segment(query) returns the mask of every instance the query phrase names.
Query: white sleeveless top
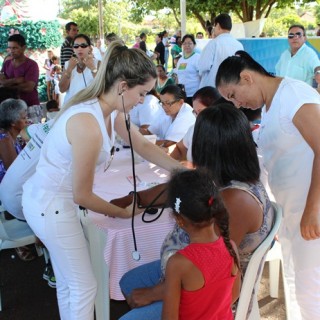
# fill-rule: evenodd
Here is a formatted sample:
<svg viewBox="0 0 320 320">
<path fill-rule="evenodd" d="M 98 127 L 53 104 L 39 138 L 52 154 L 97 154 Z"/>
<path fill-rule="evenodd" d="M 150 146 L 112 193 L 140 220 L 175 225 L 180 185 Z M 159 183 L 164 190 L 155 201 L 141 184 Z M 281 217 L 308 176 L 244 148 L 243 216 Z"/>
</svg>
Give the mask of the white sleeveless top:
<svg viewBox="0 0 320 320">
<path fill-rule="evenodd" d="M 29 195 L 28 200 L 33 201 L 37 207 L 44 210 L 54 197 L 58 196 L 68 200 L 73 201 L 72 184 L 72 147 L 67 138 L 66 131 L 67 122 L 73 115 L 81 113 L 90 113 L 95 117 L 100 127 L 103 139 L 103 142 L 96 166 L 96 173 L 110 158 L 111 149 L 114 144 L 115 135 L 114 132 L 114 120 L 117 115 L 116 111 L 111 113 L 111 120 L 112 132 L 111 137 L 108 136 L 102 111 L 98 100 L 94 99 L 74 106 L 64 112 L 57 120 L 54 124 L 45 140 L 42 148 L 39 162 L 37 166 L 36 171 L 30 179 L 23 185 L 24 196 Z M 87 130 L 85 127 L 83 130 Z"/>
</svg>

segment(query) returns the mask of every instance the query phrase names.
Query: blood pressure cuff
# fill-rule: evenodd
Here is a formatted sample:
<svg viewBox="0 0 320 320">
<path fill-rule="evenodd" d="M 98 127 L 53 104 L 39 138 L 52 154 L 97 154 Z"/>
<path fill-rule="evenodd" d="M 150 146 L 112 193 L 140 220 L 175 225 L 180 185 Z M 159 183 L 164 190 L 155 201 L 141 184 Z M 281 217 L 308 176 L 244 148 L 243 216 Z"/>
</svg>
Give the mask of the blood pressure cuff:
<svg viewBox="0 0 320 320">
<path fill-rule="evenodd" d="M 158 208 L 168 207 L 167 204 L 167 183 L 163 183 L 148 189 L 137 192 L 137 204 L 139 208 L 145 208 L 149 207 Z M 119 207 L 124 208 L 128 207 L 133 201 L 134 192 L 132 191 L 126 196 L 119 198 L 114 199 L 109 202 Z"/>
</svg>

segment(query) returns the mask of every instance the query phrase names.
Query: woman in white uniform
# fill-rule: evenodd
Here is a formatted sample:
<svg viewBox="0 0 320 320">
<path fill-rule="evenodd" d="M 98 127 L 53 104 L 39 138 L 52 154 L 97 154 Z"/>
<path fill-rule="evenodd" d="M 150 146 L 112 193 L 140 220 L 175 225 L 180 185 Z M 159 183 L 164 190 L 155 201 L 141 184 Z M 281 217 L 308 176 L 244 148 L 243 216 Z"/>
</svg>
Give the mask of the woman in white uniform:
<svg viewBox="0 0 320 320">
<path fill-rule="evenodd" d="M 272 77 L 266 70 L 243 51 L 238 51 L 236 55 L 228 58 L 220 65 L 216 79 L 216 87 L 225 98 L 231 101 L 238 107 L 243 107 L 255 110 L 263 106 L 262 119 L 257 143 L 263 158 L 263 162 L 267 170 L 270 188 L 276 200 L 284 208 L 284 219 L 278 236 L 282 246 L 284 260 L 285 277 L 290 289 L 290 311 L 291 319 L 320 319 L 320 172 L 320 146 L 319 142 L 320 130 L 320 97 L 316 90 L 303 82 L 289 78 Z"/>
<path fill-rule="evenodd" d="M 192 107 L 185 102 L 186 96 L 185 91 L 178 85 L 168 85 L 161 91 L 160 98 L 160 103 L 161 107 L 158 111 L 155 117 L 147 129 L 140 128 L 140 132 L 148 135 L 153 134 L 157 135 L 157 140 L 156 144 L 167 149 L 168 147 L 172 146 L 182 139 L 188 130 L 195 122 L 195 118 Z"/>
<path fill-rule="evenodd" d="M 114 143 L 115 131 L 129 144 L 125 117 L 132 107 L 142 101 L 144 97 L 155 85 L 156 71 L 154 64 L 141 50 L 129 49 L 117 41 L 112 43 L 93 82 L 86 89 L 81 91 L 68 102 L 62 112 L 57 118 L 44 142 L 36 172 L 24 184 L 22 201 L 25 218 L 36 234 L 46 246 L 50 252 L 57 284 L 57 295 L 61 320 L 89 320 L 94 318 L 94 302 L 97 286 L 92 269 L 86 242 L 76 209 L 81 206 L 106 216 L 127 218 L 131 216 L 132 206 L 124 209 L 117 207 L 102 199 L 92 191 L 95 174 L 100 169 L 107 170 L 110 162 L 112 148 Z M 142 136 L 133 125 L 131 129 L 132 142 L 136 152 L 148 160 L 168 170 L 179 167 L 178 163 L 169 157 L 165 153 Z"/>
</svg>

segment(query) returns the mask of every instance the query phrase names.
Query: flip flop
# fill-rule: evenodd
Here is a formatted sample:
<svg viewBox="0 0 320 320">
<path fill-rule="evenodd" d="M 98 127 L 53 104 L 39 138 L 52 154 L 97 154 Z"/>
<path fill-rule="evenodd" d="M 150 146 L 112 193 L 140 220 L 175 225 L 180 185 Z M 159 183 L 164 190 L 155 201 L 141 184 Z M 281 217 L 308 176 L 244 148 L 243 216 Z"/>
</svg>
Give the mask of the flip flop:
<svg viewBox="0 0 320 320">
<path fill-rule="evenodd" d="M 15 250 L 20 259 L 25 262 L 34 260 L 36 257 L 30 248 L 26 246 L 22 246 L 22 247 L 15 248 Z"/>
</svg>

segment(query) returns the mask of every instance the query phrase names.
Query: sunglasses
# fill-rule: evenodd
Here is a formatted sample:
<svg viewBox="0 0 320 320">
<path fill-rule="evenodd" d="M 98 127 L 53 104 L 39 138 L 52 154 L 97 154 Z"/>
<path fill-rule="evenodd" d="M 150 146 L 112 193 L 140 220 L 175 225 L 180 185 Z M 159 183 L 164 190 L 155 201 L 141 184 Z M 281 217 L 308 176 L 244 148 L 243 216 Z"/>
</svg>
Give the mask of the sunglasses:
<svg viewBox="0 0 320 320">
<path fill-rule="evenodd" d="M 296 38 L 294 37 L 300 38 L 305 35 L 301 32 L 297 32 L 295 33 L 290 33 L 288 34 L 288 38 L 291 39 Z"/>
<path fill-rule="evenodd" d="M 79 47 L 83 48 L 87 48 L 89 45 L 85 43 L 80 43 L 82 44 L 77 44 L 73 45 L 74 50 L 75 49 L 78 49 Z"/>
</svg>

